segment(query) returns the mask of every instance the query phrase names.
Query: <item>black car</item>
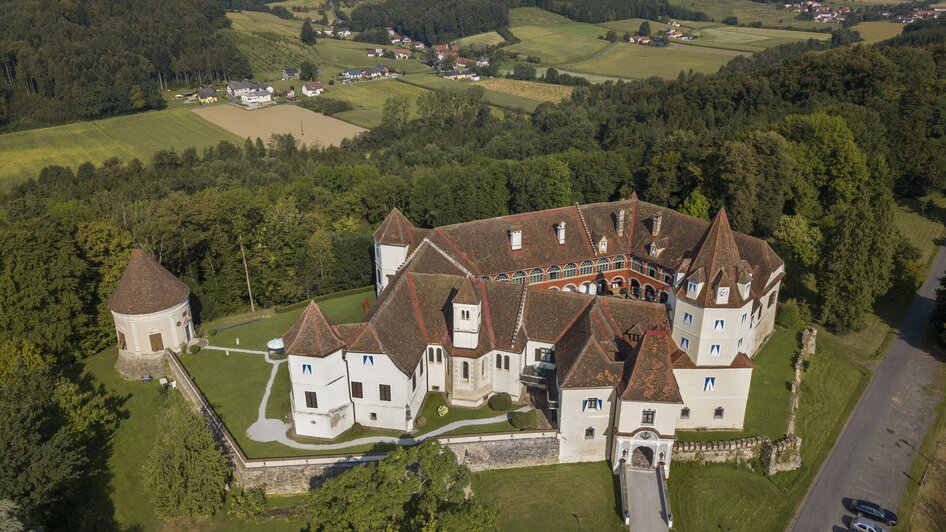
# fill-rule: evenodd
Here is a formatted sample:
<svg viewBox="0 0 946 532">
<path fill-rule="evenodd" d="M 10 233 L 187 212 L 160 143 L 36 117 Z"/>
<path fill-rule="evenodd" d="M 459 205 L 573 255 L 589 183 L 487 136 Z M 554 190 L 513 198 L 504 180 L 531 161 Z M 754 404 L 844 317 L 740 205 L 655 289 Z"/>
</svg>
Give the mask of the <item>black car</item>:
<svg viewBox="0 0 946 532">
<path fill-rule="evenodd" d="M 890 526 L 896 525 L 898 521 L 897 515 L 892 511 L 885 509 L 874 503 L 862 500 L 855 500 L 852 504 L 851 510 L 858 516 L 864 516 L 879 521 L 883 522 Z"/>
</svg>

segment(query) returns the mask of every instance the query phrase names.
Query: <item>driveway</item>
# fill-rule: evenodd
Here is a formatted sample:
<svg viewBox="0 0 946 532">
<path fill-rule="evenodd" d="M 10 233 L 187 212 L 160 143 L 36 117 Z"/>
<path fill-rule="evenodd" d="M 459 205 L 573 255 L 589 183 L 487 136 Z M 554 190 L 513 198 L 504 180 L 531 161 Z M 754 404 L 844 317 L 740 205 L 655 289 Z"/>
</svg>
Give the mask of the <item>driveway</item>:
<svg viewBox="0 0 946 532">
<path fill-rule="evenodd" d="M 664 517 L 660 491 L 657 476 L 659 472 L 654 469 L 638 469 L 626 467 L 624 472 L 627 488 L 627 499 L 624 504 L 630 515 L 630 530 L 635 532 L 639 531 L 656 532 L 668 530 Z"/>
<path fill-rule="evenodd" d="M 913 480 L 908 476 L 919 446 L 933 418 L 943 364 L 922 346 L 939 279 L 946 273 L 946 248 L 940 247 L 931 270 L 911 307 L 900 331 L 875 369 L 872 379 L 809 491 L 789 529 L 798 532 L 847 530 L 852 515 L 844 509 L 848 498 L 866 498 L 896 511 L 905 486 Z"/>
</svg>

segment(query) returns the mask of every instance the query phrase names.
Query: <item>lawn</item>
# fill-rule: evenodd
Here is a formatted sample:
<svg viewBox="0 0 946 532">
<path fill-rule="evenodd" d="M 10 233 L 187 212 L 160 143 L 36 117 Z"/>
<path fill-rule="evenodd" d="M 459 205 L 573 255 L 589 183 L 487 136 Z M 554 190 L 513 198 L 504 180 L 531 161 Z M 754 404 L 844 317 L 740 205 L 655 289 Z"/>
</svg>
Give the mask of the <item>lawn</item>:
<svg viewBox="0 0 946 532">
<path fill-rule="evenodd" d="M 509 19 L 510 27 L 531 26 L 548 26 L 573 22 L 568 18 L 537 7 L 522 7 L 509 9 Z"/>
<path fill-rule="evenodd" d="M 484 100 L 490 105 L 497 107 L 514 110 L 521 110 L 531 113 L 543 102 L 537 100 L 490 89 L 486 89 L 484 93 Z M 431 74 L 414 74 L 399 77 L 398 81 L 431 90 L 469 87 L 475 84 L 473 82 L 450 80 Z"/>
<path fill-rule="evenodd" d="M 665 47 L 645 46 L 629 43 L 618 43 L 605 52 L 585 61 L 564 65 L 565 70 L 627 78 L 647 78 L 653 76 L 669 79 L 677 78 L 681 71 L 691 71 L 705 73 L 713 73 L 732 59 L 745 53 L 731 50 L 678 44 L 674 43 Z"/>
<path fill-rule="evenodd" d="M 261 524 L 255 524 L 230 518 L 226 513 L 226 508 L 212 520 L 164 522 L 155 515 L 153 507 L 142 487 L 141 468 L 156 440 L 157 434 L 155 420 L 160 408 L 160 387 L 156 382 L 147 384 L 125 381 L 118 376 L 114 369 L 117 353 L 115 349 L 109 349 L 82 362 L 85 374 L 96 385 L 101 384 L 123 401 L 122 407 L 125 412 L 119 426 L 112 439 L 112 452 L 108 462 L 111 492 L 110 501 L 114 507 L 115 520 L 121 529 L 147 531 L 179 530 L 276 531 L 299 531 L 306 523 L 274 520 Z M 297 501 L 298 497 L 271 497 L 269 501 L 271 507 L 289 506 Z"/>
<path fill-rule="evenodd" d="M 863 39 L 865 43 L 874 43 L 894 37 L 900 34 L 905 25 L 900 23 L 879 21 L 863 22 L 852 27 L 851 29 L 858 32 Z"/>
<path fill-rule="evenodd" d="M 136 158 L 148 162 L 155 151 L 172 148 L 180 150 L 189 147 L 200 149 L 215 145 L 222 140 L 240 142 L 239 138 L 225 130 L 201 118 L 186 108 L 136 114 L 0 135 L 0 153 L 4 153 L 4 164 L 0 166 L 0 189 L 38 175 L 42 168 L 51 165 L 76 167 L 87 160 L 98 164 L 111 157 L 118 157 L 124 160 Z"/>
<path fill-rule="evenodd" d="M 215 329 L 219 332 L 209 339 L 212 345 L 223 347 L 237 347 L 256 350 L 266 350 L 266 344 L 269 340 L 279 337 L 292 326 L 305 307 L 303 306 L 287 312 L 276 313 L 271 310 L 266 310 L 219 319 L 201 325 L 201 332 Z M 323 311 L 336 323 L 350 323 L 360 321 L 363 315 L 361 307 L 366 298 L 372 305 L 376 297 L 373 287 L 367 287 L 359 291 L 338 296 L 330 296 L 318 302 Z M 246 322 L 250 320 L 256 320 L 250 323 L 233 328 L 232 325 Z"/>
<path fill-rule="evenodd" d="M 406 96 L 412 103 L 410 118 L 417 118 L 416 101 L 419 96 L 427 92 L 425 89 L 393 80 L 381 80 L 347 84 L 343 85 L 337 84 L 328 88 L 325 94 L 329 97 L 349 102 L 354 106 L 353 110 L 336 113 L 333 117 L 367 128 L 372 128 L 380 125 L 382 116 L 383 107 L 387 99 L 396 96 Z"/>
<path fill-rule="evenodd" d="M 501 511 L 499 529 L 504 530 L 627 530 L 619 516 L 619 490 L 616 479 L 606 461 L 593 463 L 563 464 L 537 467 L 486 471 L 474 474 L 473 489 L 477 497 L 500 506 Z"/>
<path fill-rule="evenodd" d="M 508 52 L 525 56 L 536 56 L 542 59 L 542 65 L 559 65 L 588 59 L 608 47 L 610 43 L 605 40 L 598 39 L 598 35 L 604 35 L 607 31 L 601 27 L 588 24 L 572 22 L 550 26 L 525 26 L 515 27 L 512 31 L 522 42 L 504 48 Z"/>
<path fill-rule="evenodd" d="M 790 408 L 790 386 L 794 372 L 792 364 L 799 350 L 799 333 L 778 327 L 758 355 L 753 360 L 755 367 L 753 371 L 744 429 L 738 432 L 678 431 L 676 435 L 679 441 L 706 441 L 724 439 L 732 439 L 751 436 L 768 436 L 772 441 L 785 436 Z"/>
</svg>

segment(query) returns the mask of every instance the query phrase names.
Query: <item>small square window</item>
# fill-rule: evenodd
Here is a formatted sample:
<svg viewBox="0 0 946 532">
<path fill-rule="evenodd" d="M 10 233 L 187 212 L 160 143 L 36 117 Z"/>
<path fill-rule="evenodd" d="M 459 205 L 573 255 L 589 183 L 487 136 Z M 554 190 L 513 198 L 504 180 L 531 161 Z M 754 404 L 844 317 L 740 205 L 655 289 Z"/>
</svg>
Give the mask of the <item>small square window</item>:
<svg viewBox="0 0 946 532">
<path fill-rule="evenodd" d="M 719 356 L 721 351 L 721 346 L 718 344 L 712 344 L 710 347 L 710 355 L 715 356 Z"/>
<path fill-rule="evenodd" d="M 302 371 L 303 375 L 307 374 L 311 375 L 313 373 L 311 364 L 303 364 L 302 367 Z"/>
<path fill-rule="evenodd" d="M 683 350 L 687 350 L 689 347 L 690 342 L 688 338 L 681 337 L 680 340 L 680 345 Z"/>
<path fill-rule="evenodd" d="M 370 420 L 375 421 L 377 421 L 378 418 L 376 413 L 373 412 L 369 414 L 369 416 Z"/>
<path fill-rule="evenodd" d="M 687 289 L 688 293 L 693 294 L 696 292 L 697 288 L 697 284 L 693 282 L 688 282 L 688 286 Z"/>
<path fill-rule="evenodd" d="M 372 355 L 362 355 L 363 365 L 369 365 L 373 366 L 374 364 L 374 356 Z"/>
<path fill-rule="evenodd" d="M 589 427 L 585 429 L 585 439 L 588 440 L 590 439 L 594 439 L 595 434 L 595 430 L 593 427 Z"/>
<path fill-rule="evenodd" d="M 688 407 L 684 407 L 686 408 L 681 409 L 680 418 L 683 419 L 689 419 L 690 415 L 690 410 Z"/>
<path fill-rule="evenodd" d="M 642 410 L 641 423 L 643 425 L 653 425 L 655 420 L 655 414 L 656 414 L 655 410 Z"/>
<path fill-rule="evenodd" d="M 724 415 L 724 408 L 720 407 L 717 407 L 714 412 L 714 419 L 723 419 Z"/>
<path fill-rule="evenodd" d="M 714 391 L 715 389 L 715 377 L 705 377 L 704 382 L 704 391 Z"/>
</svg>

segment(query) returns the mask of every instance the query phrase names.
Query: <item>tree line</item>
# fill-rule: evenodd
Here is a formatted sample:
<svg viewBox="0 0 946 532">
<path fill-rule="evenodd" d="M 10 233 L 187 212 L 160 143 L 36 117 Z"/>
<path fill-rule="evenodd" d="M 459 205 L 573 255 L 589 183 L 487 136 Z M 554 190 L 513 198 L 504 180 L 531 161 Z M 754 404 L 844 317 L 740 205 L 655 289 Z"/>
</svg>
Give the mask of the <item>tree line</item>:
<svg viewBox="0 0 946 532">
<path fill-rule="evenodd" d="M 217 31 L 230 25 L 219 0 L 82 0 L 66 3 L 47 0 L 24 0 L 0 3 L 0 131 L 52 125 L 79 119 L 94 119 L 165 107 L 161 91 L 172 87 L 208 84 L 225 79 L 241 79 L 252 75 L 249 63 L 228 34 Z"/>
</svg>

